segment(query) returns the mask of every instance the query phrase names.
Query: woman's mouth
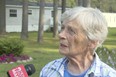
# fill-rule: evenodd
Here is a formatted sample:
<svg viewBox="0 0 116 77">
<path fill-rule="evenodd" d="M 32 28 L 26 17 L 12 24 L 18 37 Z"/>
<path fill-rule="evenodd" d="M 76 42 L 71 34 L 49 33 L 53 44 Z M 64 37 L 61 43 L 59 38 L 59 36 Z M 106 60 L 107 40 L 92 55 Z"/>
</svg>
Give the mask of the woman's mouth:
<svg viewBox="0 0 116 77">
<path fill-rule="evenodd" d="M 67 45 L 60 43 L 60 47 L 69 47 Z"/>
</svg>

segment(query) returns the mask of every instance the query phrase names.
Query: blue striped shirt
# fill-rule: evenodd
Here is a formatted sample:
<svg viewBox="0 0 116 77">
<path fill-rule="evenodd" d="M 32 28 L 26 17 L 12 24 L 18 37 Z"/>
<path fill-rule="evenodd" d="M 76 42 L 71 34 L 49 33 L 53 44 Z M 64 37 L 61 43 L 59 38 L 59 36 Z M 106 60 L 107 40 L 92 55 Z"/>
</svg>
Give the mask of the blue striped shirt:
<svg viewBox="0 0 116 77">
<path fill-rule="evenodd" d="M 116 71 L 106 64 L 100 60 L 97 54 L 95 54 L 95 58 L 94 61 L 88 70 L 84 77 L 116 77 Z M 66 57 L 63 58 L 59 59 L 58 59 L 51 62 L 46 65 L 45 66 L 41 71 L 40 73 L 40 77 L 64 77 L 65 63 L 66 62 L 68 61 Z"/>
</svg>

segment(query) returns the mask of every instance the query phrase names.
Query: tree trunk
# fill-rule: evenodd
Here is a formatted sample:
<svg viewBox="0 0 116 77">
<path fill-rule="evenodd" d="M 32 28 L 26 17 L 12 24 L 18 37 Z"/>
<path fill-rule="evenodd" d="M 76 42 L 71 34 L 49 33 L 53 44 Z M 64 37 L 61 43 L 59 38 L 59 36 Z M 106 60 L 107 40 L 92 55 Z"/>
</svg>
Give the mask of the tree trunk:
<svg viewBox="0 0 116 77">
<path fill-rule="evenodd" d="M 83 6 L 83 0 L 76 0 L 76 5 L 79 6 Z"/>
<path fill-rule="evenodd" d="M 60 0 L 54 0 L 54 7 L 53 18 L 54 23 L 53 21 L 54 24 L 53 25 L 53 37 L 56 37 L 58 33 L 58 1 Z"/>
<path fill-rule="evenodd" d="M 0 0 L 0 35 L 2 35 L 6 33 L 6 11 L 5 0 Z"/>
<path fill-rule="evenodd" d="M 62 0 L 62 13 L 64 13 L 66 9 L 66 0 Z"/>
<path fill-rule="evenodd" d="M 28 0 L 23 0 L 23 7 L 22 20 L 22 28 L 21 35 L 21 39 L 26 40 L 28 37 Z"/>
<path fill-rule="evenodd" d="M 44 10 L 45 4 L 45 0 L 40 0 L 40 5 L 39 18 L 39 22 L 38 35 L 37 42 L 42 43 L 43 41 L 43 35 L 44 29 L 43 31 L 44 25 Z"/>
<path fill-rule="evenodd" d="M 86 7 L 90 7 L 91 5 L 91 0 L 83 0 L 83 6 Z"/>
</svg>

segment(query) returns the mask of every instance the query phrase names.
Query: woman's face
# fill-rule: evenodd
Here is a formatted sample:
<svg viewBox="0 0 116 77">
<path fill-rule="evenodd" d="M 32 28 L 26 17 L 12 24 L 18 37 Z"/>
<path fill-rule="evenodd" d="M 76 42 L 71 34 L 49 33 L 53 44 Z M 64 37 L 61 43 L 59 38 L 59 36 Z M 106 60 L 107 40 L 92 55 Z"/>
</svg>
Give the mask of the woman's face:
<svg viewBox="0 0 116 77">
<path fill-rule="evenodd" d="M 78 55 L 87 54 L 85 53 L 89 50 L 87 50 L 88 46 L 88 39 L 84 33 L 84 32 L 81 26 L 77 25 L 74 21 L 69 21 L 71 22 L 63 22 L 61 32 L 59 34 L 60 45 L 59 46 L 59 51 L 62 55 L 69 56 L 74 56 Z"/>
</svg>

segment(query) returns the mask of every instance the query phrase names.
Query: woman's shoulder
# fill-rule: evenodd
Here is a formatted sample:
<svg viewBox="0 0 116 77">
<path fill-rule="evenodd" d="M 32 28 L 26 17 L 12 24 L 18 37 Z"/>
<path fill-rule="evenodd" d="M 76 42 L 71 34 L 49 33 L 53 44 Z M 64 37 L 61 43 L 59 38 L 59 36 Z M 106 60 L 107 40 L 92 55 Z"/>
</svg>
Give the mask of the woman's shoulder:
<svg viewBox="0 0 116 77">
<path fill-rule="evenodd" d="M 66 60 L 65 56 L 64 58 L 62 58 L 56 59 L 50 62 L 43 67 L 45 68 L 54 68 L 58 67 L 63 64 Z"/>
<path fill-rule="evenodd" d="M 56 76 L 55 72 L 56 74 L 58 70 L 58 69 L 62 67 L 60 66 L 63 66 L 63 62 L 64 63 L 66 58 L 59 58 L 61 59 L 57 59 L 50 62 L 43 67 L 40 73 L 40 77 L 46 76 L 45 77 L 52 73 L 53 75 L 53 71 Z"/>
<path fill-rule="evenodd" d="M 103 74 L 107 75 L 108 76 L 112 77 L 116 76 L 116 70 L 112 67 L 103 62 L 102 63 L 102 68 Z"/>
</svg>

